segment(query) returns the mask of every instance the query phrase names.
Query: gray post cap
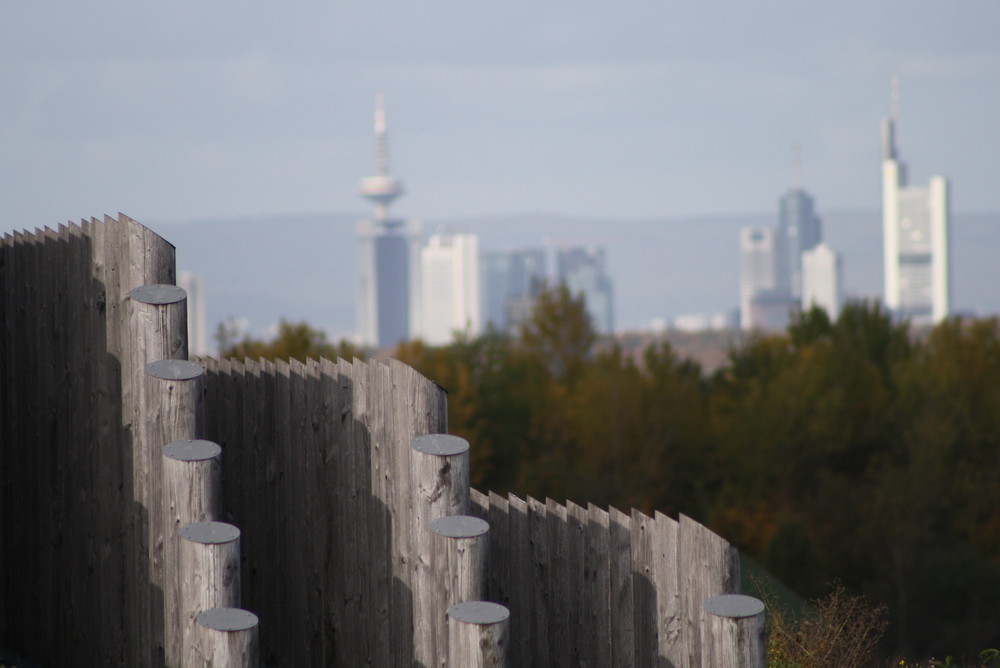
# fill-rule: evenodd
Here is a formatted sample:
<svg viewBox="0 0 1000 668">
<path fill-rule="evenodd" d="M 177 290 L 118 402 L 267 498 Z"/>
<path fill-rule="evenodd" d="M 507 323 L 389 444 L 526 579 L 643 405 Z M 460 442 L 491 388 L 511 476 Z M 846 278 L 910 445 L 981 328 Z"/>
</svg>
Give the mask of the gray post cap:
<svg viewBox="0 0 1000 668">
<path fill-rule="evenodd" d="M 473 601 L 455 604 L 447 610 L 447 615 L 461 622 L 484 625 L 500 623 L 508 619 L 510 615 L 508 608 L 500 604 L 483 601 Z"/>
<path fill-rule="evenodd" d="M 162 451 L 163 455 L 169 458 L 181 461 L 199 461 L 211 459 L 219 455 L 222 451 L 221 446 L 211 441 L 205 440 L 178 440 L 163 446 Z"/>
<path fill-rule="evenodd" d="M 147 375 L 164 380 L 190 380 L 196 378 L 204 373 L 204 368 L 199 363 L 183 360 L 172 360 L 159 360 L 146 365 L 145 371 Z"/>
<path fill-rule="evenodd" d="M 214 608 L 199 613 L 196 617 L 196 621 L 207 628 L 220 631 L 240 631 L 254 628 L 258 623 L 258 618 L 254 613 L 238 608 Z"/>
<path fill-rule="evenodd" d="M 193 542 L 205 544 L 219 544 L 228 543 L 240 537 L 240 531 L 235 525 L 216 521 L 198 522 L 186 525 L 180 529 L 180 534 L 183 538 Z"/>
<path fill-rule="evenodd" d="M 734 618 L 751 617 L 765 611 L 764 603 L 758 599 L 751 596 L 732 594 L 711 597 L 705 601 L 704 606 L 706 612 L 722 617 Z"/>
<path fill-rule="evenodd" d="M 489 522 L 476 517 L 461 515 L 438 517 L 430 523 L 430 528 L 435 534 L 451 538 L 473 538 L 487 533 L 489 529 Z"/>
<path fill-rule="evenodd" d="M 179 302 L 187 298 L 186 290 L 175 285 L 161 284 L 148 284 L 133 289 L 128 293 L 131 299 L 138 302 L 155 305 L 165 305 Z"/>
<path fill-rule="evenodd" d="M 441 456 L 450 456 L 460 454 L 469 450 L 469 444 L 467 440 L 456 436 L 444 434 L 433 434 L 416 437 L 411 442 L 411 448 L 422 453 Z"/>
</svg>

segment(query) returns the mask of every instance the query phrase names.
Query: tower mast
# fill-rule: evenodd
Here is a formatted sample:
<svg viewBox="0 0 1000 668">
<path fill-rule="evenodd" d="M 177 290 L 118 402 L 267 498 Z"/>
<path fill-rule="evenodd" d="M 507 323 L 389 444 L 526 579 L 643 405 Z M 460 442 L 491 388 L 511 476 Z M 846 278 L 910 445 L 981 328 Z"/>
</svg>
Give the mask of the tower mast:
<svg viewBox="0 0 1000 668">
<path fill-rule="evenodd" d="M 388 170 L 389 163 L 388 157 L 387 127 L 383 96 L 380 91 L 376 96 L 374 123 L 375 175 L 365 178 L 361 181 L 360 194 L 376 205 L 376 223 L 381 226 L 392 226 L 388 213 L 388 207 L 393 201 L 404 193 L 403 185 L 400 180 L 389 175 Z"/>
</svg>

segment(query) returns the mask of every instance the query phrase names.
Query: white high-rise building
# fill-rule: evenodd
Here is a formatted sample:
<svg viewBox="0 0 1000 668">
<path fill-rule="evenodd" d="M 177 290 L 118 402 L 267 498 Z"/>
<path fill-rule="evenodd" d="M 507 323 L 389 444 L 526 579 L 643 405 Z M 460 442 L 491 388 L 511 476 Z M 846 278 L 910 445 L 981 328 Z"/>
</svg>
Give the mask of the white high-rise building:
<svg viewBox="0 0 1000 668">
<path fill-rule="evenodd" d="M 204 356 L 209 354 L 207 342 L 206 321 L 206 311 L 203 282 L 200 277 L 186 271 L 181 271 L 178 276 L 177 282 L 179 287 L 183 288 L 187 293 L 188 321 L 188 339 L 189 357 Z"/>
<path fill-rule="evenodd" d="M 456 332 L 476 337 L 481 331 L 478 237 L 470 234 L 435 234 L 421 252 L 421 297 L 422 311 L 420 337 L 427 343 L 433 345 L 444 345 L 452 342 Z"/>
<path fill-rule="evenodd" d="M 811 249 L 804 251 L 801 256 L 802 276 L 802 290 L 801 305 L 803 310 L 808 310 L 814 305 L 824 308 L 832 321 L 839 317 L 842 300 L 841 257 L 825 243 L 821 243 Z"/>
<path fill-rule="evenodd" d="M 750 227 L 741 229 L 740 247 L 741 267 L 741 279 L 740 326 L 744 329 L 762 329 L 769 330 L 782 329 L 788 325 L 790 311 L 795 307 L 783 269 L 784 250 L 780 235 L 775 228 Z"/>
<path fill-rule="evenodd" d="M 893 116 L 883 122 L 883 154 L 882 159 L 883 195 L 884 304 L 896 317 L 908 319 L 915 324 L 927 325 L 939 322 L 948 316 L 950 308 L 949 223 L 949 188 L 947 180 L 940 176 L 932 177 L 926 187 L 909 186 L 907 182 L 906 165 L 899 160 L 895 138 L 895 128 L 899 105 L 894 104 Z M 894 101 L 898 93 L 894 86 Z"/>
<path fill-rule="evenodd" d="M 364 221 L 358 226 L 359 249 L 359 277 L 357 311 L 358 334 L 362 345 L 377 347 L 393 346 L 410 338 L 414 332 L 419 330 L 419 249 L 421 230 L 419 222 L 389 218 L 388 206 L 404 192 L 402 181 L 388 174 L 388 158 L 386 124 L 382 94 L 377 97 L 374 126 L 376 174 L 361 181 L 360 193 L 376 205 L 375 220 Z"/>
</svg>

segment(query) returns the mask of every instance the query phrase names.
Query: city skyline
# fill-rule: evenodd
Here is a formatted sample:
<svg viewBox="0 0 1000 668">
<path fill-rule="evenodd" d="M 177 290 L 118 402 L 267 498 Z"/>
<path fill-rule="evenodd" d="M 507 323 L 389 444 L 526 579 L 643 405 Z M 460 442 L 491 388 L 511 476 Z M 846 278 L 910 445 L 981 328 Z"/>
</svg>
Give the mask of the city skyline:
<svg viewBox="0 0 1000 668">
<path fill-rule="evenodd" d="M 795 185 L 796 172 L 827 210 L 865 210 L 878 206 L 879 188 L 868 167 L 879 163 L 870 138 L 889 105 L 885 84 L 897 73 L 903 81 L 902 139 L 912 164 L 932 166 L 960 185 L 952 201 L 957 212 L 1000 212 L 994 156 L 1000 152 L 1000 136 L 991 129 L 1000 114 L 1000 49 L 992 28 L 1000 22 L 1000 6 L 988 2 L 955 9 L 940 3 L 902 1 L 803 5 L 787 0 L 752 9 L 734 1 L 682 7 L 645 5 L 623 12 L 619 7 L 562 2 L 490 7 L 443 1 L 414 6 L 392 1 L 385 7 L 307 2 L 286 8 L 252 1 L 241 11 L 183 1 L 160 7 L 106 0 L 85 4 L 54 1 L 4 4 L 0 11 L 0 79 L 7 94 L 0 110 L 0 197 L 5 203 L 5 229 L 38 226 L 121 210 L 149 224 L 215 218 L 361 211 L 356 200 L 356 167 L 370 156 L 370 100 L 384 89 L 398 119 L 394 159 L 413 191 L 399 213 L 428 219 L 537 212 L 590 217 L 657 218 L 771 212 L 774 193 Z M 85 51 L 76 47 L 82 36 L 108 35 L 116 40 L 94 39 Z M 800 168 L 792 170 L 791 147 L 802 146 Z"/>
</svg>

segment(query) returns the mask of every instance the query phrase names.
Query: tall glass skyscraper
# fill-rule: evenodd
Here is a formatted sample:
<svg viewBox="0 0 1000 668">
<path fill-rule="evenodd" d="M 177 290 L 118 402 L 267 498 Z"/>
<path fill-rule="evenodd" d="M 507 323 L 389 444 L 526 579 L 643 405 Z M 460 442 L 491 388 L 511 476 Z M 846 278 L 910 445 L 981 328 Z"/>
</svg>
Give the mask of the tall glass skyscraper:
<svg viewBox="0 0 1000 668">
<path fill-rule="evenodd" d="M 614 330 L 614 306 L 612 282 L 606 271 L 604 249 L 596 247 L 570 247 L 556 250 L 557 279 L 565 284 L 573 295 L 583 294 L 588 314 L 595 331 L 601 334 L 612 334 Z"/>
<path fill-rule="evenodd" d="M 545 250 L 540 248 L 487 252 L 482 255 L 482 304 L 484 321 L 498 331 L 512 332 L 522 325 L 530 314 L 533 303 L 540 290 L 545 287 L 547 273 Z"/>
<path fill-rule="evenodd" d="M 821 221 L 816 213 L 813 198 L 800 188 L 794 188 L 781 198 L 779 205 L 779 221 L 778 232 L 781 237 L 782 255 L 776 259 L 779 278 L 782 287 L 788 290 L 795 300 L 802 296 L 802 253 L 815 247 L 822 239 Z"/>
</svg>

